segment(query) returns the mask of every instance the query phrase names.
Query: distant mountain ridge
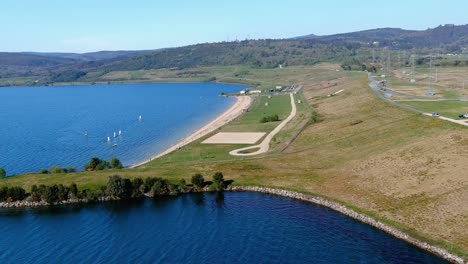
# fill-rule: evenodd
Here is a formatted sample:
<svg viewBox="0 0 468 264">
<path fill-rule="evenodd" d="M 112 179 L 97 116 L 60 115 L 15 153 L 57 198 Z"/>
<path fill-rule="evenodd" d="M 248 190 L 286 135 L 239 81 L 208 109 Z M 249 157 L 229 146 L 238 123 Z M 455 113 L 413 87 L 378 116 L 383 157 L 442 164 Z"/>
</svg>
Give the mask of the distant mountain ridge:
<svg viewBox="0 0 468 264">
<path fill-rule="evenodd" d="M 289 39 L 270 39 L 196 44 L 188 46 L 155 50 L 125 51 L 103 51 L 80 54 L 76 53 L 48 53 L 30 52 L 16 53 L 0 52 L 0 79 L 22 77 L 28 77 L 30 82 L 34 78 L 34 84 L 43 84 L 84 80 L 89 81 L 99 80 L 100 76 L 112 71 L 126 71 L 156 69 L 166 68 L 171 69 L 182 69 L 200 66 L 235 65 L 248 65 L 253 67 L 266 68 L 278 67 L 280 65 L 304 65 L 322 62 L 346 63 L 354 65 L 361 65 L 368 60 L 363 54 L 371 48 L 388 48 L 398 50 L 407 50 L 413 53 L 441 52 L 452 53 L 463 52 L 468 46 L 468 25 L 455 25 L 450 24 L 426 30 L 408 30 L 397 28 L 382 28 L 324 36 L 319 36 L 312 34 Z"/>
<path fill-rule="evenodd" d="M 323 36 L 308 35 L 295 38 L 301 40 L 309 40 L 307 39 L 319 40 L 325 42 L 348 42 L 365 44 L 377 42 L 382 46 L 387 46 L 404 49 L 423 48 L 438 48 L 444 46 L 450 46 L 454 47 L 459 46 L 468 45 L 468 25 L 461 25 L 448 24 L 444 25 L 441 25 L 435 28 L 431 28 L 426 30 L 408 30 L 397 28 L 383 28 L 367 30 L 355 32 L 338 34 Z"/>
</svg>

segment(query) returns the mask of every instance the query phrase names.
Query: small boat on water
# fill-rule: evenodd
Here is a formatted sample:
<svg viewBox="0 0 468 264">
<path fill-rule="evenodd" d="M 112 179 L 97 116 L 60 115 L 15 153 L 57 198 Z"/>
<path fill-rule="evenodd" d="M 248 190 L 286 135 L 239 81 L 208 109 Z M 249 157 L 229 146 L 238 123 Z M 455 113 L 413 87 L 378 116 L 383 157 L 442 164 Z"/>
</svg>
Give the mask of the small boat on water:
<svg viewBox="0 0 468 264">
<path fill-rule="evenodd" d="M 114 147 L 118 146 L 118 144 L 113 144 L 110 146 Z"/>
</svg>

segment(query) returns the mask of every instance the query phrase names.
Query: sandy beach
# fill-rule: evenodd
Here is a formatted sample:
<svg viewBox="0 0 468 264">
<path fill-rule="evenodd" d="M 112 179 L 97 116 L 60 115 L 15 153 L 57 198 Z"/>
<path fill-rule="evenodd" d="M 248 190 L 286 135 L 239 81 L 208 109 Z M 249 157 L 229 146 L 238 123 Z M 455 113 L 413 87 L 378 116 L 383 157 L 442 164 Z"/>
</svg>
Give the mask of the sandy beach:
<svg viewBox="0 0 468 264">
<path fill-rule="evenodd" d="M 168 154 L 192 142 L 201 138 L 225 125 L 239 116 L 244 112 L 244 110 L 249 108 L 253 99 L 249 96 L 236 96 L 236 102 L 232 106 L 216 118 L 201 128 L 182 140 L 163 151 L 147 160 L 137 164 L 131 166 L 130 168 L 133 168 L 141 166 L 153 160 Z"/>
</svg>

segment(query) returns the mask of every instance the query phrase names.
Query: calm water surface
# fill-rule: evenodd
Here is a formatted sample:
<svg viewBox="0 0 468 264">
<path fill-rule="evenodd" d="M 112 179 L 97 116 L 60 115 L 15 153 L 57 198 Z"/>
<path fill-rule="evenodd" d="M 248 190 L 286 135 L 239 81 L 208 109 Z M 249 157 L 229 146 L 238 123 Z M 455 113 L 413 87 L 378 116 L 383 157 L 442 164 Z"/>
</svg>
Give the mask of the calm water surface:
<svg viewBox="0 0 468 264">
<path fill-rule="evenodd" d="M 225 193 L 224 195 L 214 194 L 194 194 L 154 201 L 149 199 L 130 203 L 106 203 L 82 206 L 69 206 L 57 208 L 0 210 L 0 263 L 210 263 L 445 263 L 444 261 L 366 225 L 355 221 L 328 209 L 307 203 L 258 193 Z"/>
<path fill-rule="evenodd" d="M 234 103 L 234 99 L 217 96 L 223 92 L 236 92 L 244 88 L 243 86 L 207 83 L 194 83 L 190 84 L 144 84 L 44 87 L 0 88 L 0 165 L 11 175 L 28 172 L 36 172 L 43 168 L 48 168 L 52 166 L 75 167 L 82 170 L 85 163 L 95 156 L 105 159 L 117 157 L 127 166 L 143 161 L 170 146 L 199 128 L 227 109 Z M 121 136 L 113 137 L 114 132 L 118 134 L 119 130 L 123 131 Z M 111 143 L 107 142 L 107 136 L 111 137 Z M 140 114 L 143 121 L 138 121 Z M 111 144 L 119 144 L 113 148 Z M 87 130 L 88 136 L 84 136 Z"/>
</svg>

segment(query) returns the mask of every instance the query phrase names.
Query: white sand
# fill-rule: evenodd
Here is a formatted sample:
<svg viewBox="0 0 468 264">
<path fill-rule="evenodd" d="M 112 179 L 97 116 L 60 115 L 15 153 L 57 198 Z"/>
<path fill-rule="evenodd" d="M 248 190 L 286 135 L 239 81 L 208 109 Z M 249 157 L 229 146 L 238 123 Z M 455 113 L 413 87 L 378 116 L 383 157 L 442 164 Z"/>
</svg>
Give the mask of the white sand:
<svg viewBox="0 0 468 264">
<path fill-rule="evenodd" d="M 262 132 L 257 133 L 245 132 L 221 132 L 209 138 L 202 142 L 202 144 L 254 144 L 263 137 L 266 133 Z"/>
<path fill-rule="evenodd" d="M 197 131 L 193 133 L 189 136 L 172 146 L 158 154 L 154 156 L 150 159 L 132 166 L 129 168 L 134 168 L 145 164 L 153 160 L 168 154 L 196 140 L 201 138 L 206 135 L 218 129 L 236 118 L 242 114 L 244 110 L 249 108 L 252 101 L 251 96 L 238 96 L 235 103 L 227 110 L 219 116 Z"/>
</svg>

